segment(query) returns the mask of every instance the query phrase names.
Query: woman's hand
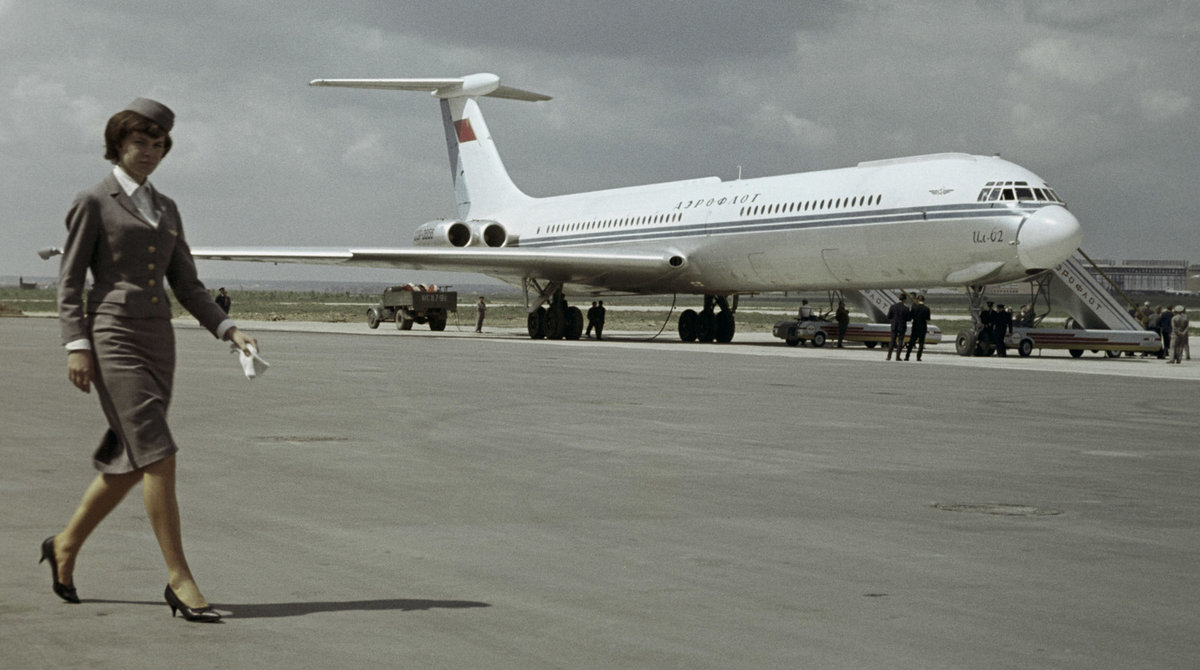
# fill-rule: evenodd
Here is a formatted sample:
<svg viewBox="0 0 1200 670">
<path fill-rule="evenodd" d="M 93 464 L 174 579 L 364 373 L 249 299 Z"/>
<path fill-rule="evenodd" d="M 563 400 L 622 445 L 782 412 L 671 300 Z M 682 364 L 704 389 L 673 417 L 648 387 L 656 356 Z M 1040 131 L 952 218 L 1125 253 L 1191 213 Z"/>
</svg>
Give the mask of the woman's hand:
<svg viewBox="0 0 1200 670">
<path fill-rule="evenodd" d="M 241 331 L 236 326 L 229 329 L 226 335 L 226 339 L 233 343 L 239 350 L 248 355 L 250 354 L 248 346 L 253 345 L 257 351 L 258 347 L 257 340 L 249 335 Z"/>
<path fill-rule="evenodd" d="M 85 393 L 90 393 L 90 385 L 94 378 L 93 355 L 91 350 L 73 350 L 68 353 L 68 378 L 75 386 Z"/>
</svg>

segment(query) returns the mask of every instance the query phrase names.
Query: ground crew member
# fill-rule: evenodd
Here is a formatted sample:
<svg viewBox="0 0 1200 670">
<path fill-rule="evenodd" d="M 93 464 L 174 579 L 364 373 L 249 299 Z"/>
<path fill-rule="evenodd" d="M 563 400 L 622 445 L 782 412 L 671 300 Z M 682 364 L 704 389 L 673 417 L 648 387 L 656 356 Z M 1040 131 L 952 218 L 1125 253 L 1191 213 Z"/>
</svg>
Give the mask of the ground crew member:
<svg viewBox="0 0 1200 670">
<path fill-rule="evenodd" d="M 844 301 L 839 301 L 835 316 L 838 329 L 838 337 L 837 348 L 842 348 L 844 338 L 849 322 L 849 313 L 845 306 Z"/>
<path fill-rule="evenodd" d="M 895 350 L 897 362 L 901 360 L 900 355 L 903 349 L 906 326 L 911 317 L 911 311 L 905 303 L 906 296 L 901 294 L 896 303 L 891 306 L 887 316 L 891 326 L 891 336 L 886 360 L 890 360 Z"/>
<path fill-rule="evenodd" d="M 923 296 L 919 295 L 915 297 L 915 303 L 911 311 L 912 326 L 905 356 L 906 362 L 910 358 L 914 345 L 918 345 L 917 352 L 917 361 L 921 361 L 927 333 L 927 325 L 931 317 L 931 311 L 925 304 Z"/>
</svg>

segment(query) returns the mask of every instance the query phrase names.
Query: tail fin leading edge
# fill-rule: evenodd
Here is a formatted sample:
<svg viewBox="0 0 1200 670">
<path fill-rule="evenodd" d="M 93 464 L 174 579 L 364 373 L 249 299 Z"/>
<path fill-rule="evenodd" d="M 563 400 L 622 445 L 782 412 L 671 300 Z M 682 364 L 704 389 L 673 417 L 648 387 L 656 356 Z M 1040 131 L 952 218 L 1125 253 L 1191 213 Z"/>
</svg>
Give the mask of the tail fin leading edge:
<svg viewBox="0 0 1200 670">
<path fill-rule="evenodd" d="M 460 219 L 485 218 L 529 197 L 513 184 L 501 159 L 476 101 L 480 95 L 532 102 L 551 100 L 550 96 L 500 85 L 500 78 L 492 74 L 473 74 L 461 78 L 423 79 L 319 79 L 309 82 L 313 86 L 397 90 L 428 91 L 439 98 Z"/>
</svg>

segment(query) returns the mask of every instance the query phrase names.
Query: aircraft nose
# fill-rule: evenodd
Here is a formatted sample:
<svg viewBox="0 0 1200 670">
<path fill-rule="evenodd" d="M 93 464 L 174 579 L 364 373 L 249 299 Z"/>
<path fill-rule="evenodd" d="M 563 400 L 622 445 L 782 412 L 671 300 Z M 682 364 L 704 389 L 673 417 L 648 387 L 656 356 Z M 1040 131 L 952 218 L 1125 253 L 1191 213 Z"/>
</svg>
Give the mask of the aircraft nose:
<svg viewBox="0 0 1200 670">
<path fill-rule="evenodd" d="M 1082 230 L 1077 219 L 1065 208 L 1059 205 L 1047 205 L 1030 216 L 1021 227 L 1017 239 L 1018 258 L 1023 266 L 1030 270 L 1041 270 L 1051 268 L 1071 256 L 1079 246 L 1082 236 Z"/>
</svg>

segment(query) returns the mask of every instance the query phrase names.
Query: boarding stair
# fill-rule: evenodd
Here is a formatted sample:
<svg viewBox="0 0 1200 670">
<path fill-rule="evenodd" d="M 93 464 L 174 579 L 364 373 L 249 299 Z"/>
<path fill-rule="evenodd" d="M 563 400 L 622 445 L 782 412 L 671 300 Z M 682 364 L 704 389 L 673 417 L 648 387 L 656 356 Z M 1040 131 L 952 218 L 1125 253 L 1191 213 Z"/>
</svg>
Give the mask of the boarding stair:
<svg viewBox="0 0 1200 670">
<path fill-rule="evenodd" d="M 1016 349 L 1021 356 L 1029 356 L 1034 349 L 1066 349 L 1074 357 L 1079 357 L 1086 351 L 1101 352 L 1110 357 L 1120 356 L 1120 352 L 1158 352 L 1161 348 L 1161 338 L 1157 332 L 1146 330 L 1130 313 L 1137 307 L 1091 260 L 1082 250 L 1031 280 L 1031 308 L 1037 311 L 1039 301 L 1044 302 L 1044 311 L 1035 318 L 1033 326 L 1015 326 L 1005 338 L 1005 347 Z M 986 355 L 991 353 L 990 343 L 977 341 L 980 330 L 979 306 L 984 296 L 985 287 L 968 287 L 968 294 L 976 326 L 973 332 L 961 331 L 956 340 L 956 349 L 960 355 Z M 1062 328 L 1040 327 L 1043 319 L 1049 312 L 1051 304 L 1059 305 L 1071 315 Z M 1096 268 L 1099 278 L 1093 275 L 1088 266 Z"/>
</svg>

